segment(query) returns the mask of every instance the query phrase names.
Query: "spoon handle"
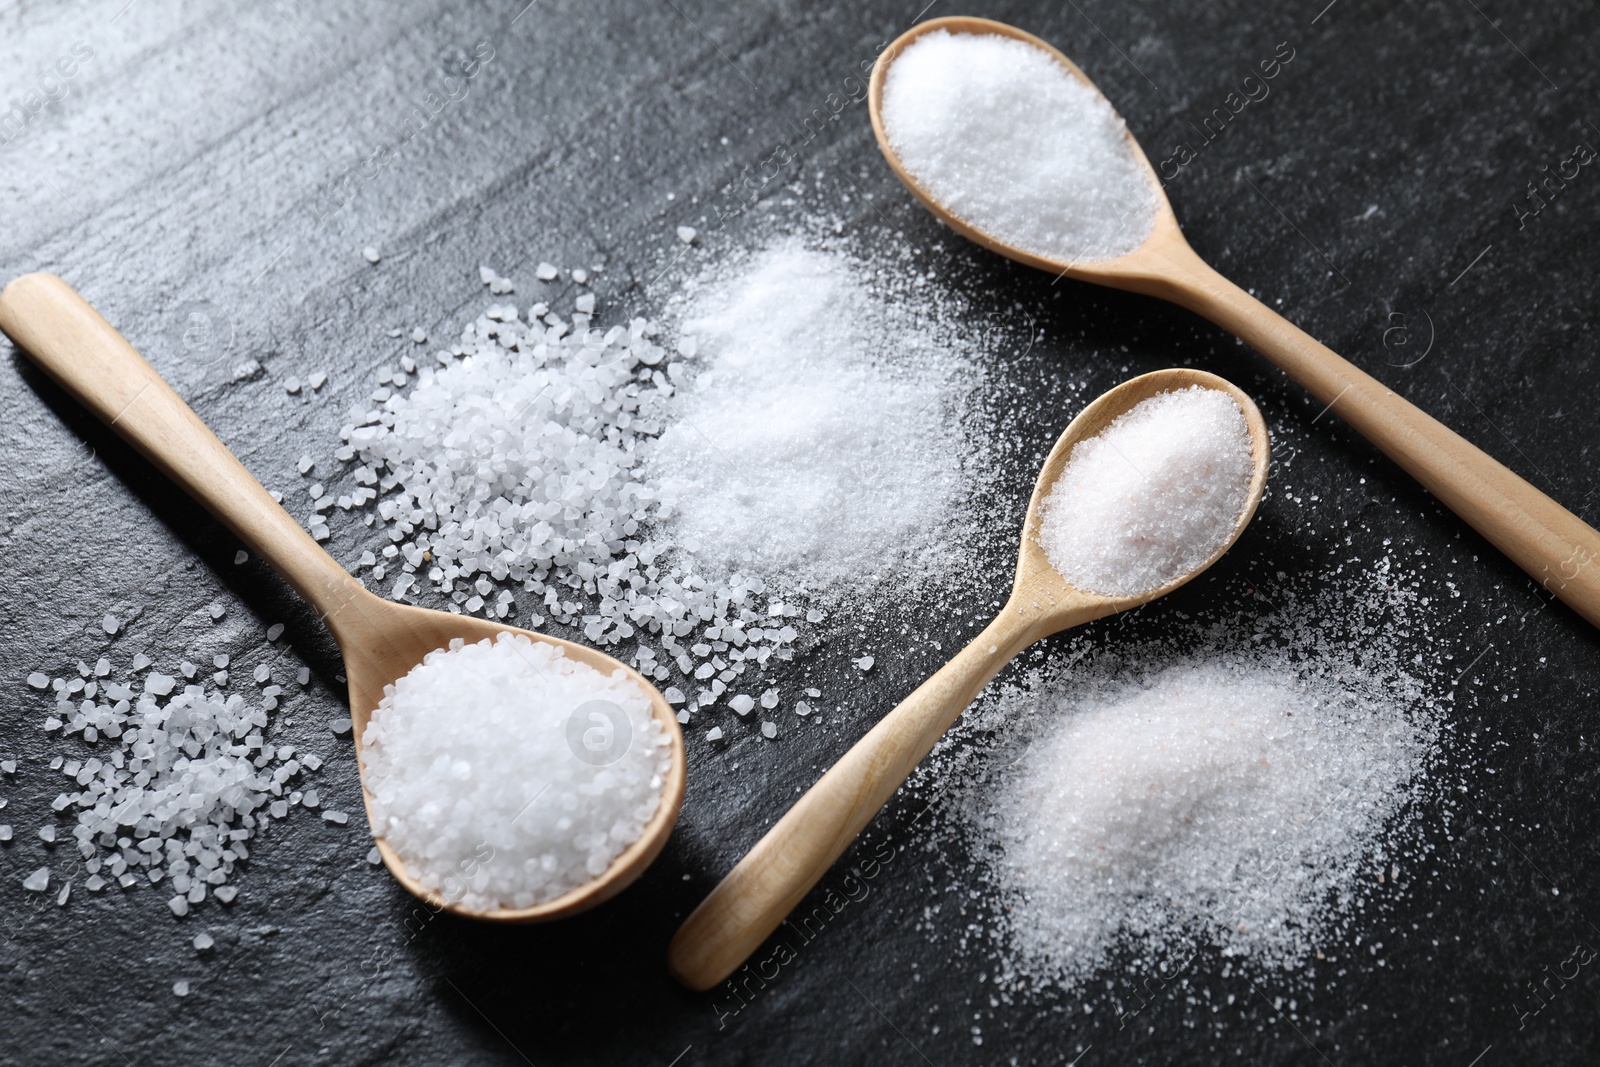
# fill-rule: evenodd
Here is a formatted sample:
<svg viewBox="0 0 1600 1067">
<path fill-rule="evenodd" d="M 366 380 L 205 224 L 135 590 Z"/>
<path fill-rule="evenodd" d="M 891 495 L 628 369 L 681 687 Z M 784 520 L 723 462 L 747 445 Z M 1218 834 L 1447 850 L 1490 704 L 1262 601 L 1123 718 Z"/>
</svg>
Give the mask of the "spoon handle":
<svg viewBox="0 0 1600 1067">
<path fill-rule="evenodd" d="M 824 775 L 744 857 L 678 929 L 668 950 L 669 971 L 683 984 L 695 990 L 707 990 L 733 972 L 779 925 L 873 818 L 987 682 L 1035 636 L 1014 610 L 1009 609 L 877 724 Z"/>
<path fill-rule="evenodd" d="M 1239 336 L 1294 378 L 1330 410 L 1371 441 L 1441 501 L 1549 591 L 1594 625 L 1600 626 L 1600 533 L 1495 459 L 1305 333 L 1189 253 L 1175 270 L 1176 291 L 1163 294 Z"/>
<path fill-rule="evenodd" d="M 326 619 L 364 591 L 288 514 L 133 347 L 71 287 L 57 276 L 37 272 L 14 279 L 0 294 L 0 329 L 66 390 L 231 529 L 250 548 L 270 562 Z"/>
</svg>

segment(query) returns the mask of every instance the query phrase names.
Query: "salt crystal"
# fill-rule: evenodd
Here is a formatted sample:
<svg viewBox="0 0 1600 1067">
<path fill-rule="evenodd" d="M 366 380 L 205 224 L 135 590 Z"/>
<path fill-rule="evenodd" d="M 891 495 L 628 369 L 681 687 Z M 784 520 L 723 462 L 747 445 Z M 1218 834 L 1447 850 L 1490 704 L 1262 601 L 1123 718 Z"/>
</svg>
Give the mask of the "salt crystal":
<svg viewBox="0 0 1600 1067">
<path fill-rule="evenodd" d="M 852 664 L 863 672 L 870 671 L 875 664 L 875 658 L 869 655 L 852 659 Z"/>
<path fill-rule="evenodd" d="M 559 275 L 559 270 L 552 264 L 542 261 L 537 265 L 535 273 L 537 278 L 543 281 L 550 281 L 556 279 Z"/>
<path fill-rule="evenodd" d="M 380 260 L 380 254 L 377 248 L 369 245 L 363 248 L 362 253 L 363 256 L 369 264 L 377 264 Z"/>
<path fill-rule="evenodd" d="M 1045 51 L 1027 42 L 991 34 L 956 34 L 938 30 L 920 35 L 894 59 L 884 80 L 881 112 L 888 141 L 901 164 L 934 199 L 967 224 L 1006 243 L 1059 262 L 1106 259 L 1123 255 L 1143 243 L 1155 220 L 1159 197 L 1136 157 L 1123 122 L 1096 89 L 1076 77 Z"/>
<path fill-rule="evenodd" d="M 705 735 L 706 740 L 712 742 L 719 740 L 723 737 L 723 730 L 719 727 L 712 727 Z"/>
<path fill-rule="evenodd" d="M 44 690 L 48 688 L 50 683 L 50 677 L 40 672 L 33 672 L 28 676 L 27 683 L 29 686 L 37 690 Z"/>
<path fill-rule="evenodd" d="M 768 721 L 763 721 L 760 727 L 762 735 L 769 739 L 775 738 L 777 734 L 777 727 L 775 723 Z"/>
<path fill-rule="evenodd" d="M 233 561 L 235 565 L 240 565 L 244 563 L 248 560 L 249 556 L 247 551 L 241 549 L 236 552 Z"/>
<path fill-rule="evenodd" d="M 225 615 L 225 608 L 219 604 L 213 603 L 208 610 L 210 616 L 214 621 L 219 620 Z M 244 552 L 235 557 L 235 563 L 240 563 L 244 561 L 238 556 L 245 556 Z"/>
<path fill-rule="evenodd" d="M 411 334 L 411 339 L 413 343 L 420 344 L 426 343 L 428 336 L 425 330 L 420 327 L 415 327 Z"/>
<path fill-rule="evenodd" d="M 327 375 L 323 372 L 314 372 L 308 376 L 308 382 L 313 390 L 319 390 L 327 380 Z"/>
<path fill-rule="evenodd" d="M 71 883 L 69 882 L 62 886 L 56 900 L 58 906 L 65 906 L 69 899 L 71 887 Z"/>
<path fill-rule="evenodd" d="M 730 708 L 741 716 L 749 714 L 755 706 L 755 699 L 747 694 L 737 694 L 729 702 Z"/>
<path fill-rule="evenodd" d="M 1238 404 L 1229 394 L 1197 385 L 1152 396 L 1125 412 L 1094 437 L 1078 442 L 1042 504 L 1038 539 L 1052 565 L 1072 586 L 1103 595 L 1138 595 L 1162 586 L 1202 565 L 1231 538 L 1249 494 L 1254 469 L 1248 425 Z"/>
<path fill-rule="evenodd" d="M 352 720 L 349 717 L 330 720 L 329 725 L 330 731 L 336 735 L 342 736 L 349 734 L 352 729 Z"/>
<path fill-rule="evenodd" d="M 175 916 L 180 917 L 187 916 L 189 909 L 189 902 L 185 896 L 181 895 L 177 895 L 168 900 L 168 907 Z"/>
<path fill-rule="evenodd" d="M 275 623 L 266 628 L 266 639 L 270 642 L 275 642 L 281 636 L 285 629 L 285 625 L 281 623 Z"/>
<path fill-rule="evenodd" d="M 348 815 L 344 812 L 330 809 L 323 811 L 322 816 L 325 821 L 331 823 L 339 825 L 345 825 L 348 821 Z"/>
<path fill-rule="evenodd" d="M 678 226 L 676 229 L 676 234 L 679 240 L 686 244 L 692 243 L 695 239 L 698 231 L 694 227 L 686 226 Z"/>
<path fill-rule="evenodd" d="M 102 620 L 102 629 L 109 635 L 114 635 L 118 633 L 121 627 L 121 622 L 118 617 L 112 614 L 106 614 Z"/>
<path fill-rule="evenodd" d="M 301 389 L 301 383 L 298 377 L 292 376 L 285 380 L 284 385 L 285 391 L 290 394 L 298 394 Z"/>
<path fill-rule="evenodd" d="M 175 996 L 182 997 L 190 996 L 191 988 L 189 981 L 185 980 L 179 980 L 173 983 L 172 989 Z"/>
<path fill-rule="evenodd" d="M 237 893 L 237 888 L 230 885 L 223 885 L 218 887 L 214 890 L 213 895 L 219 902 L 226 904 L 232 902 Z"/>
<path fill-rule="evenodd" d="M 376 866 L 382 863 L 382 856 L 380 850 L 375 846 L 369 850 L 367 857 L 367 862 L 372 865 Z"/>
<path fill-rule="evenodd" d="M 48 824 L 38 829 L 38 835 L 42 841 L 48 844 L 53 844 L 57 838 L 57 833 L 54 826 Z"/>
<path fill-rule="evenodd" d="M 47 889 L 51 870 L 47 867 L 41 867 L 23 879 L 22 884 L 24 889 L 35 892 L 42 892 Z"/>
<path fill-rule="evenodd" d="M 207 932 L 201 932 L 194 937 L 192 944 L 195 950 L 200 951 L 204 951 L 210 949 L 214 944 L 214 938 Z"/>
<path fill-rule="evenodd" d="M 0 824 L 0 842 L 9 842 L 13 836 L 13 827 L 9 824 Z"/>
</svg>

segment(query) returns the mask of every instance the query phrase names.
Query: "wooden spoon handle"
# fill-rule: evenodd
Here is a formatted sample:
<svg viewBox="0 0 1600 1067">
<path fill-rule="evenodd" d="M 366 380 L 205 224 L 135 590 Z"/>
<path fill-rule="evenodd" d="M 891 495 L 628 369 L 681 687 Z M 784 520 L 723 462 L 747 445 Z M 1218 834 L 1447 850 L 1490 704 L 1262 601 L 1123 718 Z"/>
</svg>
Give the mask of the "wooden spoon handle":
<svg viewBox="0 0 1600 1067">
<path fill-rule="evenodd" d="M 1287 372 L 1335 414 L 1356 429 L 1537 581 L 1590 622 L 1600 627 L 1600 533 L 1477 447 L 1323 345 L 1190 254 L 1176 269 L 1177 290 L 1162 294 L 1236 334 Z"/>
<path fill-rule="evenodd" d="M 876 725 L 827 772 L 747 854 L 679 928 L 669 947 L 668 967 L 677 980 L 694 990 L 706 990 L 728 976 L 773 932 L 872 819 L 987 682 L 1032 639 L 1028 629 L 1014 621 L 1015 612 L 1008 610 Z"/>
<path fill-rule="evenodd" d="M 249 547 L 270 562 L 326 618 L 365 590 L 302 529 L 142 357 L 137 351 L 69 285 L 54 275 L 38 273 L 16 278 L 0 294 L 0 328 L 58 383 L 224 523 Z"/>
</svg>

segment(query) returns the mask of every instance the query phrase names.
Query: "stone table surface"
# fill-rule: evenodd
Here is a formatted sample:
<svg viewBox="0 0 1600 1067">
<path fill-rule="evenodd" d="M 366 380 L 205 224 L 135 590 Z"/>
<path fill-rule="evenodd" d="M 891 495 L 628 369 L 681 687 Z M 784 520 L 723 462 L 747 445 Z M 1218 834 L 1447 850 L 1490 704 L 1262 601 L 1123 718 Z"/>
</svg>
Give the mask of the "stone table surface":
<svg viewBox="0 0 1600 1067">
<path fill-rule="evenodd" d="M 890 250 L 961 300 L 988 334 L 1018 458 L 983 502 L 1012 529 L 1025 501 L 1031 463 L 1086 397 L 1142 370 L 1187 363 L 1225 375 L 1256 395 L 1278 439 L 1273 488 L 1246 539 L 1209 575 L 1122 631 L 1158 639 L 1233 591 L 1401 558 L 1439 621 L 1417 652 L 1443 680 L 1462 753 L 1444 759 L 1461 793 L 1422 879 L 1353 928 L 1360 945 L 1312 976 L 1246 975 L 1208 957 L 1130 1012 L 1138 976 L 1109 972 L 1075 995 L 1002 993 L 991 944 L 961 936 L 962 845 L 918 839 L 933 782 L 898 795 L 845 864 L 888 854 L 872 886 L 778 972 L 702 995 L 674 986 L 662 962 L 674 926 L 801 789 L 968 634 L 964 610 L 909 594 L 863 635 L 845 617 L 785 670 L 850 697 L 846 709 L 770 743 L 744 730 L 718 749 L 690 730 L 690 787 L 679 831 L 645 878 L 602 910 L 556 925 L 503 929 L 426 913 L 368 858 L 364 828 L 293 817 L 256 841 L 235 902 L 175 919 L 158 890 L 29 894 L 20 881 L 41 864 L 71 874 L 71 849 L 39 840 L 61 777 L 47 765 L 68 743 L 39 729 L 51 702 L 24 684 L 29 671 L 70 674 L 78 660 L 148 651 L 158 662 L 228 650 L 238 675 L 263 662 L 309 665 L 313 680 L 275 712 L 274 736 L 329 757 L 317 780 L 328 806 L 360 811 L 353 750 L 325 726 L 346 712 L 333 643 L 260 560 L 234 564 L 237 542 L 8 346 L 0 359 L 0 545 L 10 573 L 0 605 L 8 665 L 0 675 L 0 797 L 16 838 L 0 847 L 0 1060 L 13 1063 L 631 1063 L 1250 1063 L 1579 1064 L 1600 1056 L 1597 968 L 1550 978 L 1600 939 L 1594 632 L 1255 354 L 1177 308 L 1029 273 L 941 232 L 898 184 L 874 147 L 857 78 L 885 43 L 922 17 L 975 13 L 1015 23 L 1054 42 L 1096 78 L 1146 147 L 1198 252 L 1275 308 L 1593 522 L 1597 520 L 1594 269 L 1600 261 L 1597 80 L 1593 4 L 1477 0 L 1178 3 L 836 3 L 574 0 L 223 3 L 112 0 L 0 6 L 0 278 L 45 269 L 69 279 L 136 344 L 270 488 L 299 489 L 299 456 L 330 457 L 345 414 L 409 345 L 391 327 L 450 337 L 486 303 L 478 265 L 529 280 L 538 261 L 607 266 L 597 285 L 608 307 L 648 312 L 692 257 L 715 257 L 824 216 Z M 338 512 L 329 546 L 348 562 L 379 535 Z M 1002 543 L 972 561 L 977 578 L 1003 589 L 1013 550 Z M 1244 80 L 1274 56 L 1283 63 L 1266 94 Z M 290 395 L 282 382 L 321 370 L 327 386 Z M 1075 640 L 1103 646 L 1117 633 L 1104 621 Z M 878 658 L 866 677 L 847 664 L 860 651 Z"/>
</svg>

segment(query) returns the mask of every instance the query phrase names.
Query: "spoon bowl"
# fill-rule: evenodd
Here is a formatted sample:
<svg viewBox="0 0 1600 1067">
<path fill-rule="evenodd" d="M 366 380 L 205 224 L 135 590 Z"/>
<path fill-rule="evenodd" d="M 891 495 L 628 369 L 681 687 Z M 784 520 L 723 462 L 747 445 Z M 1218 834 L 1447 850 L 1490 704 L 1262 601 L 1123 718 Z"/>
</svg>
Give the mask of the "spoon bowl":
<svg viewBox="0 0 1600 1067">
<path fill-rule="evenodd" d="M 1027 509 L 1012 592 L 996 618 L 948 663 L 880 721 L 823 776 L 744 857 L 680 927 L 669 948 L 668 968 L 684 986 L 707 990 L 728 976 L 771 934 L 873 818 L 965 708 L 1002 667 L 1029 645 L 1062 630 L 1145 604 L 1184 585 L 1213 564 L 1236 541 L 1255 512 L 1265 489 L 1270 442 L 1263 418 L 1248 394 L 1215 375 L 1188 368 L 1148 373 L 1117 386 L 1092 402 L 1068 425 L 1045 460 Z M 1195 385 L 1220 390 L 1232 397 L 1243 412 L 1251 442 L 1252 474 L 1246 499 L 1225 541 L 1200 565 L 1162 585 L 1134 596 L 1108 596 L 1081 590 L 1065 580 L 1050 563 L 1038 539 L 1042 506 L 1078 443 L 1096 436 L 1118 417 L 1149 397 Z"/>
<path fill-rule="evenodd" d="M 914 25 L 880 54 L 869 81 L 868 108 L 877 143 L 895 173 L 918 200 L 954 231 L 1003 256 L 1052 273 L 1169 300 L 1207 318 L 1241 338 L 1299 382 L 1328 410 L 1344 419 L 1543 586 L 1593 624 L 1600 625 L 1600 558 L 1600 533 L 1493 458 L 1302 331 L 1206 264 L 1188 245 L 1159 178 L 1130 129 L 1126 145 L 1153 189 L 1158 207 L 1151 227 L 1140 246 L 1116 258 L 1061 260 L 1028 252 L 959 218 L 919 183 L 893 149 L 881 107 L 888 71 L 903 51 L 923 35 L 936 30 L 1011 38 L 1039 48 L 1104 100 L 1097 87 L 1078 66 L 1047 42 L 1007 24 L 980 18 L 944 17 Z"/>
<path fill-rule="evenodd" d="M 473 918 L 509 922 L 544 921 L 578 913 L 607 900 L 635 880 L 659 853 L 677 821 L 685 786 L 685 755 L 680 727 L 668 702 L 646 679 L 619 661 L 582 645 L 484 620 L 392 602 L 371 593 L 318 545 L 272 497 L 130 344 L 63 280 L 48 274 L 30 274 L 12 281 L 0 295 L 0 329 L 61 385 L 231 529 L 251 549 L 269 562 L 317 611 L 340 647 L 348 680 L 353 731 L 359 758 L 364 729 L 388 686 L 456 638 L 472 644 L 506 631 L 559 647 L 566 656 L 610 675 L 620 670 L 649 696 L 653 714 L 670 742 L 670 763 L 658 808 L 641 835 L 596 878 L 546 902 L 525 908 L 474 910 L 420 885 L 372 822 L 372 798 L 363 781 L 363 798 L 380 855 L 397 882 L 435 908 Z"/>
</svg>

